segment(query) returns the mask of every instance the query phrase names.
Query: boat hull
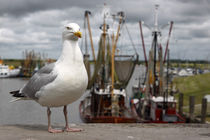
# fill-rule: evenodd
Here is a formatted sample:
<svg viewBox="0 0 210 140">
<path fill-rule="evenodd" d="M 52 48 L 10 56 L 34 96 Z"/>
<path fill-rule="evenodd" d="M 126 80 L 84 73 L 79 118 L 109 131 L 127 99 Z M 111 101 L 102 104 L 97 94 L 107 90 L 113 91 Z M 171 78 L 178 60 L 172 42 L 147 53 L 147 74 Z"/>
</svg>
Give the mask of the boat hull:
<svg viewBox="0 0 210 140">
<path fill-rule="evenodd" d="M 80 111 L 80 116 L 83 121 L 83 122 L 88 123 L 136 123 L 138 122 L 136 118 L 132 117 L 118 116 L 119 117 L 115 116 L 93 116 L 85 113 L 85 111 L 82 111 L 83 102 L 81 102 L 80 105 L 79 109 Z"/>
<path fill-rule="evenodd" d="M 126 95 L 125 90 L 121 89 L 123 90 L 114 89 L 114 93 L 112 97 L 109 89 L 111 88 L 106 88 L 105 90 L 99 89 L 95 89 L 90 91 L 89 95 L 80 102 L 79 110 L 81 119 L 85 122 L 88 123 L 135 123 L 137 122 L 137 118 L 132 113 L 130 109 L 126 107 L 125 103 L 125 99 Z"/>
<path fill-rule="evenodd" d="M 4 65 L 0 64 L 0 78 L 3 78 L 14 77 L 18 76 L 20 72 L 20 69 L 9 69 L 11 68 L 7 65 Z"/>
<path fill-rule="evenodd" d="M 138 122 L 145 123 L 176 123 L 174 124 L 179 123 L 184 123 L 186 122 L 185 118 L 184 118 L 177 113 L 176 111 L 176 107 L 174 107 L 174 111 L 173 111 L 170 112 L 169 109 L 167 111 L 166 109 L 167 115 L 178 118 L 175 120 L 165 120 L 162 118 L 157 119 L 153 119 L 151 116 L 151 113 L 148 118 L 148 115 L 146 118 L 148 119 L 143 119 L 145 118 L 141 116 L 138 112 L 139 112 L 139 108 L 137 108 L 135 103 L 131 102 L 131 110 L 133 114 L 137 115 L 140 121 Z M 162 114 L 163 111 L 164 110 L 158 109 L 155 110 L 155 115 L 158 116 L 161 114 Z M 151 109 L 151 106 L 149 106 L 147 107 Z M 162 115 L 160 116 L 164 117 Z"/>
</svg>

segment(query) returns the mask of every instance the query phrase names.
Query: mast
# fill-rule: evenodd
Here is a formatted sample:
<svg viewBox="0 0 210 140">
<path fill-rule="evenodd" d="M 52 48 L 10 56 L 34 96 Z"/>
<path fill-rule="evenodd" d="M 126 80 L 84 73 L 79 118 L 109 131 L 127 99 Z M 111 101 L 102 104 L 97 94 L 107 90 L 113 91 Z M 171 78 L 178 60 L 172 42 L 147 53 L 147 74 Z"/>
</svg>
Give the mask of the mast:
<svg viewBox="0 0 210 140">
<path fill-rule="evenodd" d="M 87 31 L 86 27 L 87 23 L 87 21 L 89 26 L 89 22 L 90 21 L 86 20 L 88 13 L 91 13 L 89 11 L 85 11 L 84 20 L 84 28 L 85 32 L 84 30 L 85 34 L 85 47 L 84 62 L 87 72 L 88 76 L 88 83 L 89 83 L 91 78 L 90 65 L 89 60 L 90 56 L 88 52 L 88 48 L 87 37 Z"/>
<path fill-rule="evenodd" d="M 154 49 L 153 47 L 154 51 L 154 63 L 153 72 L 154 76 L 153 89 L 153 93 L 156 97 L 156 93 L 157 89 L 156 91 L 157 85 L 156 87 L 157 82 L 156 84 L 157 77 L 156 72 L 156 56 L 157 42 L 157 32 L 155 32 L 153 33 L 154 37 L 153 44 L 154 42 Z"/>
<path fill-rule="evenodd" d="M 103 31 L 102 36 L 103 34 L 102 44 L 103 42 L 102 49 L 102 74 L 101 85 L 104 90 L 105 87 L 105 59 L 106 61 L 105 57 L 106 43 L 106 25 L 107 27 L 105 19 L 106 17 L 104 12 L 103 25 Z"/>
<path fill-rule="evenodd" d="M 86 20 L 86 14 L 85 12 L 84 19 L 84 28 L 85 38 L 84 36 L 85 40 L 85 53 L 84 55 L 85 59 L 87 55 L 88 56 L 88 60 L 89 60 L 88 47 L 87 40 L 87 36 L 86 23 L 87 25 Z M 83 43 L 83 42 L 82 41 L 82 43 Z"/>
<path fill-rule="evenodd" d="M 169 90 L 168 86 L 169 88 L 169 73 L 170 59 L 170 51 L 168 49 L 167 54 L 168 54 L 167 57 L 167 93 L 166 91 L 167 95 L 166 93 L 166 98 L 168 98 Z"/>
<path fill-rule="evenodd" d="M 159 28 L 158 30 L 158 11 L 159 5 L 157 4 L 155 4 L 155 17 L 154 30 L 156 32 L 158 32 Z"/>
<path fill-rule="evenodd" d="M 154 65 L 153 69 L 154 79 L 153 88 L 153 92 L 154 96 L 157 96 L 157 90 L 158 92 L 157 85 L 158 87 L 157 82 L 158 78 L 156 74 L 156 56 L 158 44 L 158 35 L 159 31 L 158 26 L 158 10 L 159 6 L 157 3 L 155 6 L 155 21 L 154 26 L 153 37 L 154 35 L 153 41 L 154 57 Z"/>
<path fill-rule="evenodd" d="M 115 53 L 117 42 L 119 37 L 120 27 L 121 24 L 123 20 L 124 13 L 122 12 L 120 12 L 118 13 L 120 18 L 119 21 L 118 27 L 115 39 L 114 41 L 114 34 L 113 36 L 114 44 L 113 42 L 112 51 L 112 59 L 111 74 L 112 88 L 112 93 L 111 91 L 112 98 L 113 96 L 114 92 L 113 94 L 114 86 L 114 71 L 115 73 L 114 68 L 115 64 L 114 66 Z"/>
<path fill-rule="evenodd" d="M 159 59 L 158 62 L 158 66 L 159 80 L 158 78 L 159 82 L 158 88 L 159 90 L 159 96 L 163 96 L 164 91 L 163 90 L 164 75 L 163 68 L 163 56 L 161 55 L 163 55 L 162 51 L 162 47 L 160 43 L 159 46 L 158 54 L 159 56 L 158 55 Z"/>
<path fill-rule="evenodd" d="M 145 47 L 143 34 L 142 27 L 142 21 L 139 21 L 140 31 L 141 35 L 142 45 L 144 53 L 145 62 L 146 66 L 146 68 L 148 68 L 148 64 L 147 60 L 146 51 Z"/>
<path fill-rule="evenodd" d="M 169 49 L 167 52 L 167 67 L 166 80 L 166 91 L 164 93 L 164 109 L 167 109 L 167 100 L 168 102 L 167 98 L 168 100 L 169 90 L 169 67 L 170 63 L 169 60 L 170 62 Z"/>
<path fill-rule="evenodd" d="M 169 43 L 170 38 L 172 29 L 173 27 L 173 21 L 170 22 L 170 27 L 167 41 L 165 53 L 164 58 L 164 64 L 166 61 L 166 57 L 168 49 Z"/>
<path fill-rule="evenodd" d="M 93 59 L 95 64 L 96 64 L 96 60 L 94 48 L 92 37 L 92 35 L 90 25 L 89 18 L 89 14 L 91 14 L 91 12 L 89 11 L 85 11 L 85 16 L 87 19 L 88 28 L 90 40 L 92 51 Z"/>
</svg>

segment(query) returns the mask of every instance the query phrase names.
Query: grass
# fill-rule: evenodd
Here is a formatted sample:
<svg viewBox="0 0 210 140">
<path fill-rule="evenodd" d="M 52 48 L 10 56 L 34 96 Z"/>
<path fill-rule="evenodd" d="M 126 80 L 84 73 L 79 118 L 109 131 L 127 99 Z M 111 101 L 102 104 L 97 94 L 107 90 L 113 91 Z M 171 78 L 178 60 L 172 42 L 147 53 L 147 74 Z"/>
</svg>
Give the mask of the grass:
<svg viewBox="0 0 210 140">
<path fill-rule="evenodd" d="M 11 66 L 17 67 L 21 66 L 21 62 L 22 64 L 23 60 L 4 60 L 3 63 L 10 66 L 13 65 Z"/>
<path fill-rule="evenodd" d="M 195 114 L 196 116 L 200 116 L 201 109 L 201 105 L 202 99 L 205 95 L 209 94 L 210 96 L 210 73 L 206 73 L 208 74 L 197 75 L 188 77 L 179 77 L 174 79 L 174 81 L 173 81 L 179 91 L 179 92 L 184 94 L 184 111 L 187 112 L 188 112 L 189 101 L 189 97 L 191 96 L 195 96 L 195 105 L 196 103 L 195 110 Z M 208 103 L 207 112 L 207 120 L 210 121 L 210 103 Z M 178 98 L 178 95 L 176 95 L 176 98 Z"/>
<path fill-rule="evenodd" d="M 210 96 L 210 73 L 206 73 L 208 74 L 196 75 L 197 76 L 181 77 L 175 78 L 174 81 L 173 81 L 177 88 L 178 88 L 179 92 L 184 94 L 184 105 L 188 105 L 189 103 L 189 96 L 195 96 L 195 103 L 197 104 L 201 104 L 202 99 L 205 95 L 209 94 Z"/>
<path fill-rule="evenodd" d="M 171 67 L 187 68 L 192 68 L 203 69 L 201 70 L 205 69 L 209 69 L 210 67 L 210 65 L 207 63 L 198 63 L 200 62 L 192 63 L 181 63 L 174 62 L 170 63 Z"/>
</svg>

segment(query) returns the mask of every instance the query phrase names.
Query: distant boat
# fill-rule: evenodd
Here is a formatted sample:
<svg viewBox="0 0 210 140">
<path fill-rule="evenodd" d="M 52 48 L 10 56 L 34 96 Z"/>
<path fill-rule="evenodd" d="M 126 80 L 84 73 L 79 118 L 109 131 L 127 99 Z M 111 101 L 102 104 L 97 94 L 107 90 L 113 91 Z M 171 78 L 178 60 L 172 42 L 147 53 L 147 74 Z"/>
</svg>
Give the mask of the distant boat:
<svg viewBox="0 0 210 140">
<path fill-rule="evenodd" d="M 18 69 L 17 69 L 12 66 L 1 64 L 0 65 L 0 78 L 15 77 L 19 75 L 20 71 L 19 67 Z"/>
<path fill-rule="evenodd" d="M 151 42 L 152 46 L 149 52 L 149 59 L 147 63 L 146 53 L 144 53 L 145 58 L 146 70 L 146 77 L 142 87 L 140 81 L 139 82 L 138 86 L 133 87 L 133 97 L 131 101 L 131 106 L 133 113 L 138 115 L 141 122 L 150 123 L 185 123 L 185 118 L 180 115 L 176 110 L 176 104 L 177 102 L 172 93 L 170 86 L 171 81 L 169 73 L 169 51 L 168 49 L 169 39 L 168 39 L 164 57 L 163 58 L 162 45 L 159 41 L 161 36 L 161 32 L 158 26 L 158 21 L 157 12 L 159 5 L 155 5 L 155 24 L 154 28 L 152 32 L 153 41 Z M 140 22 L 140 28 L 142 40 L 143 44 L 144 44 L 142 28 L 142 22 Z M 166 75 L 164 75 L 164 62 L 166 62 L 166 55 L 167 57 L 167 61 L 166 65 L 167 67 L 166 71 Z M 173 22 L 171 22 L 169 32 L 169 38 L 170 36 L 173 25 Z M 146 46 L 142 45 L 144 50 Z"/>
<path fill-rule="evenodd" d="M 192 76 L 193 74 L 193 70 L 191 69 L 182 69 L 178 72 L 178 76 L 184 77 L 187 76 Z"/>
</svg>

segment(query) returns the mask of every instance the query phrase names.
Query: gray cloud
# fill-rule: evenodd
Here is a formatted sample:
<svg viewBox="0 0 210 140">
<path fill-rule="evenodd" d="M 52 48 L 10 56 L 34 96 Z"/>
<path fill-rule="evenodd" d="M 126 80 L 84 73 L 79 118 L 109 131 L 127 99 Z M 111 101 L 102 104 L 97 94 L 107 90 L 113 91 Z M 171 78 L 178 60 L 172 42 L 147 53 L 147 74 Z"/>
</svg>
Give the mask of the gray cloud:
<svg viewBox="0 0 210 140">
<path fill-rule="evenodd" d="M 103 3 L 103 2 L 96 0 L 85 1 L 77 0 L 10 0 L 4 1 L 6 0 L 0 0 L 1 5 L 0 6 L 0 12 L 2 15 L 7 14 L 15 16 L 19 16 L 39 11 L 55 9 L 65 9 L 71 7 L 78 7 L 87 8 L 85 7 L 91 8 L 95 7 L 95 6 Z"/>
<path fill-rule="evenodd" d="M 58 58 L 62 46 L 61 35 L 63 25 L 69 22 L 77 22 L 82 28 L 83 26 L 84 12 L 86 9 L 92 12 L 90 19 L 94 42 L 95 47 L 97 48 L 99 37 L 101 32 L 98 28 L 102 22 L 102 17 L 101 12 L 104 1 L 94 0 L 85 1 L 79 0 L 6 0 L 0 0 L 0 56 L 7 58 L 21 58 L 22 51 L 26 49 L 33 49 L 36 51 L 44 52 L 48 53 L 48 56 L 54 58 Z M 210 28 L 210 4 L 209 0 L 173 0 L 175 1 L 167 0 L 159 0 L 160 7 L 159 12 L 159 24 L 162 25 L 166 24 L 173 19 L 175 23 L 170 44 L 172 56 L 173 57 L 205 59 L 208 51 L 210 51 L 209 44 L 210 31 L 206 30 Z M 132 1 L 123 0 L 119 1 L 115 0 L 107 0 L 105 1 L 109 6 L 113 14 L 119 11 L 125 11 L 126 17 L 126 22 L 134 42 L 140 54 L 140 57 L 143 59 L 139 29 L 138 21 L 142 20 L 150 26 L 153 27 L 154 17 L 154 0 L 130 0 Z M 145 43 L 148 51 L 151 44 L 151 31 L 144 26 Z M 121 39 L 119 44 L 126 46 L 123 50 L 131 50 L 131 44 L 126 36 Z M 162 42 L 164 47 L 166 42 L 169 26 L 162 31 L 163 36 Z M 123 34 L 127 34 L 123 30 Z M 12 48 L 14 51 L 10 51 Z"/>
</svg>

